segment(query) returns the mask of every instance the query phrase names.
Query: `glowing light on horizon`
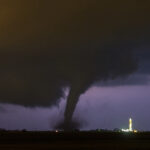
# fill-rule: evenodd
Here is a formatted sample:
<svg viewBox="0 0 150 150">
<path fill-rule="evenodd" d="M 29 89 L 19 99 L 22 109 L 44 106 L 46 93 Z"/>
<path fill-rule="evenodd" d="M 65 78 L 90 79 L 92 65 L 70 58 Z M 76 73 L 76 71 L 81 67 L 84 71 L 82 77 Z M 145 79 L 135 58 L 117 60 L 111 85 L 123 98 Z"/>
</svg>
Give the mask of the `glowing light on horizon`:
<svg viewBox="0 0 150 150">
<path fill-rule="evenodd" d="M 132 125 L 132 120 L 133 119 L 129 118 L 129 128 L 127 129 L 121 129 L 121 131 L 126 132 L 132 132 L 137 133 L 138 131 L 137 130 L 133 130 Z"/>
<path fill-rule="evenodd" d="M 132 126 L 132 120 L 133 119 L 129 118 L 129 131 L 133 131 Z"/>
</svg>

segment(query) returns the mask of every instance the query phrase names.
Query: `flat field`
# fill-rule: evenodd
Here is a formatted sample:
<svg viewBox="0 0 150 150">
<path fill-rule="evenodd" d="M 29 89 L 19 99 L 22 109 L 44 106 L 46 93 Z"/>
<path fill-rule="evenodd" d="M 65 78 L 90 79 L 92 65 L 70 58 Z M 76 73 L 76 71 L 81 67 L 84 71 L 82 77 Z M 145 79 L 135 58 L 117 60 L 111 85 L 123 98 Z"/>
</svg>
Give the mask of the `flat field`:
<svg viewBox="0 0 150 150">
<path fill-rule="evenodd" d="M 47 131 L 39 132 L 33 132 L 27 131 L 29 132 L 15 131 L 1 131 L 0 134 L 0 150 L 76 150 L 80 149 L 85 150 L 150 150 L 150 132 L 129 133 L 109 132 L 81 132 L 77 131 L 69 132 L 57 132 L 59 133 Z"/>
</svg>

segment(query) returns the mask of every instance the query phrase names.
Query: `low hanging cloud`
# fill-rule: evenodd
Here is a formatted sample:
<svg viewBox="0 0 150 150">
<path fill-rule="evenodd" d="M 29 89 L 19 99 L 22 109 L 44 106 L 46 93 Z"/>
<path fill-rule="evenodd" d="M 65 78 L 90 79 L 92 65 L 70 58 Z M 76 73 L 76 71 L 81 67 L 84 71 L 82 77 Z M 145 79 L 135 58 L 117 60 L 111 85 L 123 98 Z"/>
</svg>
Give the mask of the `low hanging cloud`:
<svg viewBox="0 0 150 150">
<path fill-rule="evenodd" d="M 46 107 L 56 104 L 60 98 L 65 97 L 64 88 L 69 87 L 70 91 L 68 96 L 65 114 L 65 123 L 68 125 L 71 120 L 75 107 L 81 94 L 85 92 L 92 84 L 98 81 L 102 81 L 128 75 L 134 72 L 138 67 L 136 59 L 136 51 L 131 51 L 138 45 L 149 42 L 149 19 L 150 11 L 148 2 L 129 2 L 123 3 L 118 1 L 114 2 L 110 1 L 106 2 L 92 1 L 63 1 L 51 2 L 47 0 L 34 0 L 28 1 L 22 0 L 21 2 L 16 0 L 12 1 L 7 0 L 5 1 L 1 0 L 1 5 L 0 44 L 0 103 L 7 103 L 18 104 L 31 107 L 36 106 Z M 146 41 L 142 41 L 144 37 Z"/>
</svg>

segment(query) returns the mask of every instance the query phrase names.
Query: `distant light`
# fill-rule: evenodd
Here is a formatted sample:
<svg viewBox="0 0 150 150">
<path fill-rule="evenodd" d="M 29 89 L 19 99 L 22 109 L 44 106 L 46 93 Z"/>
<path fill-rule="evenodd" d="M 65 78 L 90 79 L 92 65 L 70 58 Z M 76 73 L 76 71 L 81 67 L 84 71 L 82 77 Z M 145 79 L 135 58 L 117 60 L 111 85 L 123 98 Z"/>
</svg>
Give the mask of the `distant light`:
<svg viewBox="0 0 150 150">
<path fill-rule="evenodd" d="M 137 130 L 133 130 L 134 134 L 135 133 L 139 132 Z"/>
<path fill-rule="evenodd" d="M 121 129 L 121 131 L 126 132 L 132 132 L 128 129 Z"/>
<path fill-rule="evenodd" d="M 57 133 L 58 133 L 58 130 L 54 131 Z"/>
<path fill-rule="evenodd" d="M 132 126 L 132 120 L 133 119 L 129 118 L 129 131 L 133 131 Z"/>
<path fill-rule="evenodd" d="M 137 133 L 138 131 L 137 130 L 133 130 L 132 125 L 132 120 L 133 119 L 129 118 L 129 128 L 127 129 L 121 129 L 121 131 L 126 132 L 132 132 Z"/>
</svg>

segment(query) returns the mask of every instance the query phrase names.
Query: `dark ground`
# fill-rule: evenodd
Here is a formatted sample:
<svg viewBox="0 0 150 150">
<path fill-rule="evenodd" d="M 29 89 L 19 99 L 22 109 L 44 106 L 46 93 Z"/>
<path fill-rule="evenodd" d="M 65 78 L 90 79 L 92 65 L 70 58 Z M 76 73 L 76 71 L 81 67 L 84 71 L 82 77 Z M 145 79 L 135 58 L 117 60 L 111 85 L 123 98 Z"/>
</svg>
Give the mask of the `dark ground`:
<svg viewBox="0 0 150 150">
<path fill-rule="evenodd" d="M 7 131 L 1 131 L 0 134 L 0 150 L 59 150 L 74 150 L 78 149 L 87 150 L 126 150 L 126 149 L 131 150 L 150 150 L 150 132 L 129 133 L 109 132 L 80 132 L 76 131 L 72 132 L 47 132 L 49 131 L 43 132 L 39 132 Z"/>
</svg>

